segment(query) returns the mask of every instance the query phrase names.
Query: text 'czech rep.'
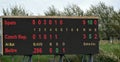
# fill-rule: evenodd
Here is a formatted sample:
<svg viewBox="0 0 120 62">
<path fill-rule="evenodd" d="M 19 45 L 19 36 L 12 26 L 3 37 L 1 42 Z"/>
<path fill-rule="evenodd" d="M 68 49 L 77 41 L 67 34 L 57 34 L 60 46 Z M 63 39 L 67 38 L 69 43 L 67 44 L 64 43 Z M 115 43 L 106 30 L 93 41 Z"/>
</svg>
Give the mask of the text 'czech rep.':
<svg viewBox="0 0 120 62">
<path fill-rule="evenodd" d="M 17 40 L 15 39 L 26 40 L 27 38 L 27 36 L 25 35 L 20 34 L 16 35 L 13 35 L 5 34 L 4 38 L 6 39 Z"/>
</svg>

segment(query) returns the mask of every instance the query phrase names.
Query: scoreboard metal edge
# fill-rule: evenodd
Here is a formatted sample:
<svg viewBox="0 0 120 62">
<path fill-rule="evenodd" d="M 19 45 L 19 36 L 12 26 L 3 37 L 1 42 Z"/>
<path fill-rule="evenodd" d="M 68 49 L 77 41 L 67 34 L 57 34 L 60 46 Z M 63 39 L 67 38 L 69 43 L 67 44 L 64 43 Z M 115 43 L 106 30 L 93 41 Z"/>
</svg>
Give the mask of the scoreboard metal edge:
<svg viewBox="0 0 120 62">
<path fill-rule="evenodd" d="M 62 19 L 66 18 L 73 19 L 75 18 L 76 20 L 76 18 L 81 19 L 99 19 L 99 17 L 93 16 L 0 16 L 0 18 L 64 18 Z"/>
<path fill-rule="evenodd" d="M 52 19 L 57 18 L 61 18 L 65 19 L 63 18 L 74 19 L 74 18 L 77 19 L 75 18 L 80 19 L 100 19 L 97 17 L 91 16 L 89 17 L 85 16 L 81 17 L 77 16 L 0 16 L 0 22 L 1 26 L 0 27 L 1 28 L 0 31 L 1 29 L 0 33 L 1 37 L 0 42 L 0 55 L 3 55 L 3 27 L 2 29 L 3 25 L 3 21 L 2 23 L 3 20 L 1 19 L 6 18 L 54 18 Z M 99 46 L 99 41 L 98 44 Z"/>
<path fill-rule="evenodd" d="M 3 24 L 1 16 L 0 19 L 0 55 L 3 55 Z"/>
</svg>

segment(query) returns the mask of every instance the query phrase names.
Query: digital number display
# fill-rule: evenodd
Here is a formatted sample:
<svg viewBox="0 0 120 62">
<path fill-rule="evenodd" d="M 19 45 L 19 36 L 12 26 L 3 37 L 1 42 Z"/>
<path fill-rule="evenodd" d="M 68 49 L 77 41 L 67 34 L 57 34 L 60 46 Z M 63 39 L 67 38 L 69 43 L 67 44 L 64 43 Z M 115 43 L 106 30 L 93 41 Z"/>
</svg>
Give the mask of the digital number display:
<svg viewBox="0 0 120 62">
<path fill-rule="evenodd" d="M 94 54 L 99 52 L 99 46 L 98 48 L 99 42 L 98 25 L 98 18 L 83 18 L 79 17 L 75 18 L 69 17 L 64 18 L 60 17 L 31 17 L 27 16 L 29 17 L 4 17 L 2 18 L 3 28 L 3 54 L 6 55 L 28 55 L 47 54 L 51 55 L 49 54 Z"/>
</svg>

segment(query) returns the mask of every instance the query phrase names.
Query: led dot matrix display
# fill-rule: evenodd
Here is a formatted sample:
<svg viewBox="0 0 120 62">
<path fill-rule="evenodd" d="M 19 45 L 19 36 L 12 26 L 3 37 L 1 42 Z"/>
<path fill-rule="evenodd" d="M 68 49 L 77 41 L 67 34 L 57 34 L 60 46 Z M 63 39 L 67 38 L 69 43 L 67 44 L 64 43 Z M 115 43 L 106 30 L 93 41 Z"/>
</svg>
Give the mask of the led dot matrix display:
<svg viewBox="0 0 120 62">
<path fill-rule="evenodd" d="M 47 16 L 39 16 L 41 17 L 36 16 L 16 17 L 7 17 L 3 16 L 5 17 L 0 17 L 2 18 L 3 36 L 2 35 L 3 41 L 3 54 L 6 55 L 28 55 L 45 54 L 94 54 L 99 52 L 99 49 L 98 45 L 99 41 L 98 26 L 98 18 L 96 17 L 65 17 Z"/>
</svg>

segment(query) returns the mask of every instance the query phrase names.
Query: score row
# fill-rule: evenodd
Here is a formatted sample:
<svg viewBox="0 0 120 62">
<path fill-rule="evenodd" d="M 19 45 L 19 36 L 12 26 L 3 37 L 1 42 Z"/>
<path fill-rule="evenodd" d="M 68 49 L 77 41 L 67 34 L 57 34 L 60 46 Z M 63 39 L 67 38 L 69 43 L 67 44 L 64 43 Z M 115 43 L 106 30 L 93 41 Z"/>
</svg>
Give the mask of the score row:
<svg viewBox="0 0 120 62">
<path fill-rule="evenodd" d="M 60 38 L 61 37 L 57 34 L 52 35 L 54 34 L 36 34 L 38 35 L 34 34 L 33 33 L 32 38 L 33 40 L 40 39 L 42 39 L 47 40 L 47 39 L 51 40 L 56 39 L 56 40 Z M 88 39 L 98 39 L 98 34 L 83 34 L 82 37 L 82 39 L 85 39 L 83 40 Z"/>
<path fill-rule="evenodd" d="M 41 25 L 42 24 L 47 25 L 47 24 L 51 25 L 55 24 L 56 25 L 63 25 L 64 24 L 63 20 L 47 20 L 49 21 L 45 20 L 32 20 L 32 25 Z M 97 25 L 98 21 L 97 23 L 97 20 L 82 20 L 82 24 L 84 25 L 88 25 L 86 24 L 91 25 Z"/>
<path fill-rule="evenodd" d="M 52 49 L 54 48 L 49 48 L 48 51 L 50 54 L 55 53 L 59 53 L 61 50 L 63 54 L 64 53 L 66 52 L 65 48 L 58 48 Z M 19 50 L 15 48 L 5 48 L 4 52 L 5 50 L 5 53 L 17 53 Z M 43 50 L 45 49 L 41 48 L 33 48 L 33 52 L 31 53 L 35 54 L 44 53 Z"/>
<path fill-rule="evenodd" d="M 50 54 L 55 53 L 59 53 L 61 50 L 63 54 L 64 53 L 66 52 L 65 48 L 58 48 L 52 49 L 54 48 L 49 48 L 49 50 L 48 50 Z M 34 52 L 34 54 L 43 53 L 43 49 L 41 48 L 34 48 L 33 54 Z"/>
<path fill-rule="evenodd" d="M 50 41 L 49 44 L 46 44 L 50 46 L 50 47 L 55 46 L 65 46 L 65 42 L 61 41 L 60 43 L 58 42 L 55 43 L 55 45 L 53 41 Z M 33 46 L 38 46 L 42 47 L 44 45 L 44 41 L 42 44 L 42 41 L 36 41 L 38 42 L 33 42 Z M 13 47 L 16 46 L 16 43 L 12 42 L 9 42 L 9 41 L 5 43 L 5 46 Z"/>
</svg>

